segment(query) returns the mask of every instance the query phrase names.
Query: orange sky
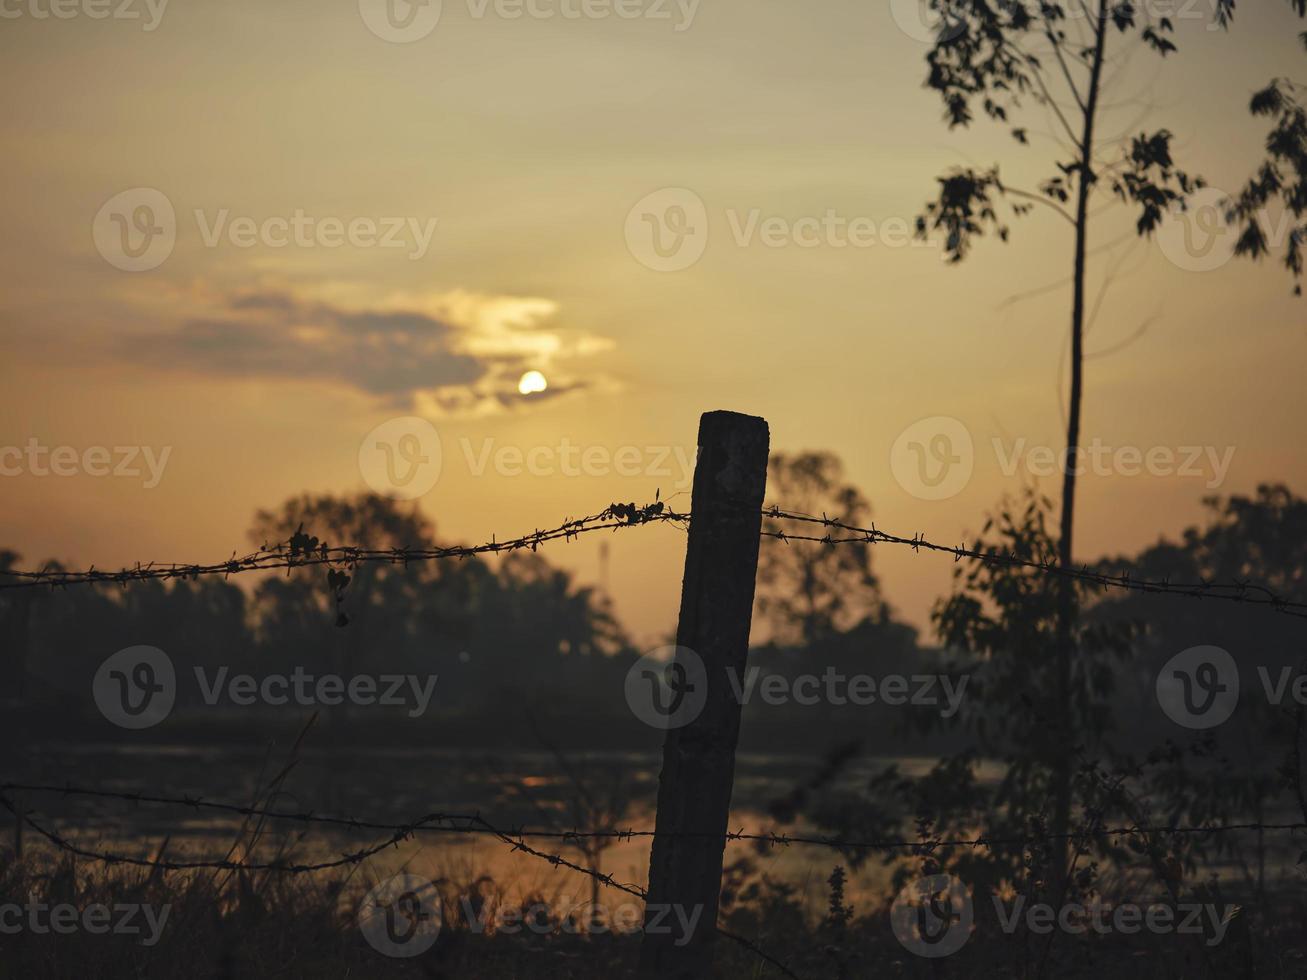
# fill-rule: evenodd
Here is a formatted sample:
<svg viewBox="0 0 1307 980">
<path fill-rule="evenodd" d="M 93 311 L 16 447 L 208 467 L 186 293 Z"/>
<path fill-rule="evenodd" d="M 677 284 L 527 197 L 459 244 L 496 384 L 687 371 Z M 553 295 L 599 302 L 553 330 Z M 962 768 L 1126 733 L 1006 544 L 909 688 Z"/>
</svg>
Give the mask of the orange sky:
<svg viewBox="0 0 1307 980">
<path fill-rule="evenodd" d="M 243 548 L 252 512 L 302 490 L 363 490 L 359 445 L 388 419 L 421 416 L 440 436 L 441 474 L 419 501 L 446 538 L 475 541 L 550 525 L 624 499 L 641 503 L 682 490 L 700 412 L 724 407 L 767 417 L 776 449 L 839 452 L 885 529 L 955 541 L 979 529 L 985 509 L 1022 481 L 1009 456 L 1062 444 L 1059 383 L 1068 317 L 1070 229 L 1046 212 L 1017 222 L 1010 245 L 986 242 L 959 268 L 902 234 L 948 166 L 1002 163 L 1007 180 L 1034 186 L 1054 151 L 1047 116 L 1034 111 L 1026 150 L 989 124 L 949 134 L 923 81 L 925 50 L 907 3 L 644 0 L 602 19 L 563 16 L 579 2 L 538 0 L 518 18 L 511 4 L 445 0 L 429 32 L 400 44 L 378 36 L 376 4 L 134 2 L 137 19 L 91 17 L 92 1 L 53 18 L 46 0 L 7 0 L 0 26 L 0 119 L 6 150 L 6 189 L 0 196 L 0 327 L 5 335 L 0 447 L 143 447 L 170 452 L 156 486 L 142 476 L 1 475 L 0 541 L 34 563 L 49 557 L 102 566 L 145 560 L 215 560 Z M 1085 478 L 1078 521 L 1081 558 L 1135 549 L 1198 518 L 1204 494 L 1246 492 L 1270 478 L 1304 489 L 1303 309 L 1281 267 L 1176 256 L 1174 233 L 1166 251 L 1152 241 L 1096 254 L 1092 288 L 1120 260 L 1088 342 L 1091 353 L 1135 341 L 1087 364 L 1086 442 L 1178 456 L 1133 476 L 1123 464 Z M 1275 74 L 1305 74 L 1288 4 L 1244 5 L 1229 36 L 1200 17 L 1178 17 L 1179 54 L 1162 63 L 1142 52 L 1116 74 L 1106 131 L 1170 127 L 1182 165 L 1233 191 L 1255 166 L 1266 124 L 1247 115 L 1248 95 Z M 611 538 L 613 596 L 637 639 L 652 640 L 673 627 L 684 538 L 668 527 Z M 942 500 L 912 482 L 910 443 L 929 447 L 940 417 L 956 420 L 975 447 L 971 475 Z M 949 560 L 884 550 L 878 567 L 892 603 L 918 625 L 951 578 Z M 175 217 L 140 259 L 114 248 L 122 220 L 134 235 L 140 202 L 165 201 Z M 593 537 L 548 553 L 590 582 L 598 575 Z M 1097 246 L 1130 232 L 1129 213 L 1106 209 L 1092 232 Z M 541 370 L 551 389 L 524 399 L 515 389 L 524 370 Z M 1204 451 L 1187 473 L 1188 446 Z"/>
</svg>

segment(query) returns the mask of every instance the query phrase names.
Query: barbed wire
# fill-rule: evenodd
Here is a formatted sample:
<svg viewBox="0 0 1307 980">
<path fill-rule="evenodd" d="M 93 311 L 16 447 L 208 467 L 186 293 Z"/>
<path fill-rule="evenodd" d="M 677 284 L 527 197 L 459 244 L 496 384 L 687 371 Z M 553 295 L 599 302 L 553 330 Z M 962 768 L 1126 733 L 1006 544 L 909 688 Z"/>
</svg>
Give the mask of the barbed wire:
<svg viewBox="0 0 1307 980">
<path fill-rule="evenodd" d="M 584 876 L 647 902 L 647 890 L 526 843 L 528 838 L 549 838 L 567 843 L 596 838 L 627 840 L 658 837 L 657 831 L 628 829 L 584 830 L 555 830 L 516 828 L 505 831 L 480 814 L 432 813 L 402 824 L 229 803 L 192 796 L 174 796 L 106 790 L 83 786 L 8 782 L 0 785 L 0 804 L 58 850 L 109 865 L 121 864 L 170 871 L 205 869 L 259 871 L 295 874 L 314 873 L 358 864 L 423 832 L 492 836 L 516 851 Z M 363 830 L 390 830 L 386 839 L 334 859 L 311 863 L 230 859 L 184 861 L 161 858 L 143 858 L 92 849 L 73 842 L 11 803 L 9 792 L 43 793 L 214 810 L 243 816 Z M 921 855 L 941 848 L 1019 846 L 1055 841 L 1159 834 L 1206 835 L 1245 831 L 1307 831 L 1307 822 L 1278 823 L 1250 822 L 1233 824 L 1192 826 L 1176 825 L 1117 827 L 1003 838 L 982 836 L 970 839 L 858 840 L 761 832 L 728 831 L 724 833 L 664 832 L 662 837 L 747 841 L 773 846 L 814 845 L 848 851 L 906 849 Z M 791 968 L 746 937 L 715 925 L 716 932 L 777 969 L 791 980 L 801 980 Z"/>
<path fill-rule="evenodd" d="M 313 873 L 358 864 L 372 856 L 398 844 L 413 835 L 413 826 L 398 829 L 387 839 L 371 846 L 347 853 L 336 859 L 306 864 L 287 861 L 273 861 L 265 862 L 225 859 L 178 861 L 161 857 L 145 858 L 96 850 L 78 845 L 33 818 L 30 812 L 19 809 L 4 792 L 0 792 L 0 805 L 59 850 L 108 865 L 122 864 L 171 871 L 210 869 L 221 870 L 272 871 L 290 873 Z"/>
<path fill-rule="evenodd" d="M 508 833 L 518 839 L 552 839 L 567 843 L 596 839 L 623 841 L 654 838 L 716 840 L 758 843 L 776 847 L 817 846 L 843 850 L 885 850 L 906 849 L 920 851 L 967 847 L 1008 847 L 1089 837 L 1108 838 L 1156 834 L 1205 835 L 1255 831 L 1307 831 L 1307 822 L 1251 822 L 1197 825 L 1170 824 L 1133 826 L 1004 837 L 890 839 L 868 840 L 783 833 L 775 830 L 710 832 L 661 832 L 643 829 L 561 830 L 512 826 L 505 832 L 489 827 L 482 814 L 432 813 L 411 821 L 397 823 L 242 805 L 190 796 L 165 796 L 136 792 L 113 791 L 68 784 L 36 784 L 9 782 L 0 785 L 0 794 L 18 792 L 109 799 L 136 804 L 146 803 L 225 812 L 235 815 L 361 830 L 384 831 L 407 838 L 423 832 L 471 835 Z M 390 840 L 377 847 L 372 854 L 392 844 Z"/>
<path fill-rule="evenodd" d="M 1300 618 L 1307 618 L 1307 602 L 1289 599 L 1262 584 L 1249 581 L 1219 582 L 1215 581 L 1173 582 L 1167 579 L 1136 578 L 1126 573 L 1114 574 L 1099 572 L 1086 565 L 1066 569 L 1053 559 L 1043 560 L 1023 557 L 1012 552 L 984 551 L 963 545 L 953 546 L 932 542 L 922 534 L 906 537 L 882 531 L 875 527 L 863 528 L 833 518 L 796 513 L 774 506 L 763 510 L 764 519 L 786 520 L 815 525 L 847 533 L 848 537 L 797 534 L 782 530 L 762 529 L 762 535 L 786 542 L 801 541 L 829 545 L 858 544 L 895 544 L 952 556 L 955 561 L 973 560 L 992 565 L 1024 568 L 1041 573 L 1083 582 L 1100 588 L 1182 596 L 1200 599 L 1215 599 L 1268 607 L 1277 612 Z"/>
<path fill-rule="evenodd" d="M 481 827 L 511 847 L 514 852 L 522 852 L 545 861 L 556 867 L 563 867 L 585 875 L 609 887 L 617 889 L 647 902 L 648 895 L 646 890 L 638 886 L 620 883 L 611 876 L 577 864 L 559 855 L 538 850 L 527 844 L 521 835 L 510 835 L 495 829 L 479 816 L 477 820 Z M 713 928 L 717 934 L 738 944 L 749 952 L 775 967 L 791 980 L 802 980 L 799 976 L 784 963 L 747 938 L 714 923 Z"/>
<path fill-rule="evenodd" d="M 363 564 L 380 563 L 398 565 L 531 549 L 556 540 L 567 541 L 586 533 L 664 522 L 688 523 L 690 515 L 671 512 L 661 501 L 643 506 L 615 503 L 596 514 L 584 518 L 567 520 L 553 529 L 535 531 L 502 541 L 492 540 L 478 545 L 459 545 L 412 549 L 408 548 L 375 549 L 359 546 L 330 546 L 299 530 L 289 541 L 263 547 L 250 554 L 210 564 L 150 563 L 114 570 L 69 571 L 49 568 L 35 571 L 11 570 L 0 571 L 0 589 L 71 586 L 96 583 L 124 585 L 134 581 L 200 578 L 206 576 L 228 576 L 257 571 L 319 566 L 351 569 Z"/>
<path fill-rule="evenodd" d="M 554 853 L 539 850 L 526 842 L 524 836 L 568 837 L 562 832 L 504 832 L 479 814 L 430 814 L 405 824 L 387 824 L 364 820 L 317 815 L 310 811 L 292 812 L 206 800 L 196 797 L 169 797 L 137 793 L 124 793 L 83 787 L 6 783 L 0 786 L 0 805 L 59 850 L 109 865 L 121 864 L 170 871 L 210 869 L 278 872 L 291 874 L 314 873 L 357 864 L 414 836 L 419 831 L 491 835 L 516 851 L 591 878 L 607 886 L 647 902 L 647 891 Z M 213 809 L 245 816 L 366 829 L 388 829 L 394 832 L 384 841 L 331 860 L 307 864 L 286 861 L 263 862 L 227 859 L 192 861 L 136 857 L 91 849 L 76 844 L 34 819 L 30 812 L 21 810 L 7 797 L 10 791 L 55 793 L 126 801 L 181 805 L 197 809 Z M 802 980 L 792 969 L 748 938 L 715 924 L 713 930 L 776 968 L 791 980 Z M 602 836 L 607 832 L 589 832 L 578 836 Z"/>
<path fill-rule="evenodd" d="M 585 533 L 667 522 L 688 526 L 693 515 L 671 511 L 660 501 L 646 506 L 616 503 L 589 517 L 567 520 L 558 526 L 500 541 L 493 537 L 486 543 L 415 549 L 405 548 L 373 549 L 360 546 L 330 546 L 300 531 L 287 542 L 266 546 L 251 554 L 209 564 L 148 563 L 115 570 L 11 570 L 0 572 L 0 590 L 92 584 L 119 584 L 147 580 L 188 579 L 219 575 L 226 577 L 247 572 L 319 566 L 350 569 L 369 563 L 400 565 L 537 548 L 555 540 L 569 541 Z M 893 544 L 952 556 L 955 561 L 972 560 L 991 565 L 1022 568 L 1107 589 L 1228 601 L 1263 607 L 1298 618 L 1307 618 L 1307 602 L 1287 598 L 1264 584 L 1251 581 L 1220 581 L 1177 582 L 1101 572 L 1086 565 L 1065 569 L 1057 560 L 1024 557 L 1015 553 L 940 544 L 919 533 L 907 538 L 872 527 L 859 527 L 835 518 L 798 513 L 773 506 L 761 511 L 764 519 L 804 523 L 828 529 L 822 536 L 763 527 L 760 535 L 786 542 L 807 542 L 830 546 L 849 544 Z M 833 536 L 830 530 L 844 532 L 848 537 Z"/>
</svg>

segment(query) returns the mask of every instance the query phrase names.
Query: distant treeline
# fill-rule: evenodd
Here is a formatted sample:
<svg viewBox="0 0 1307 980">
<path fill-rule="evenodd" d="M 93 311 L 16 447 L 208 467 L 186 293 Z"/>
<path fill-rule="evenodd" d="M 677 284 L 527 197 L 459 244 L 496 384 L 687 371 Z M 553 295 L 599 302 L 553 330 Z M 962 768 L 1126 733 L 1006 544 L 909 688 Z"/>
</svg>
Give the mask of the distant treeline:
<svg viewBox="0 0 1307 980">
<path fill-rule="evenodd" d="M 640 655 L 601 595 L 550 564 L 545 553 L 517 552 L 494 563 L 480 559 L 357 567 L 339 605 L 322 569 L 299 569 L 251 583 L 208 578 L 22 593 L 28 602 L 25 690 L 21 715 L 32 738 L 252 739 L 296 727 L 315 710 L 296 702 L 293 684 L 326 675 L 437 677 L 423 711 L 414 715 L 414 694 L 402 704 L 326 708 L 323 721 L 353 740 L 437 739 L 474 745 L 537 747 L 532 732 L 546 732 L 562 746 L 651 748 L 661 744 L 662 734 L 639 721 L 625 704 L 624 677 Z M 739 688 L 747 695 L 741 749 L 819 752 L 855 739 L 877 755 L 935 755 L 959 744 L 960 732 L 918 720 L 956 711 L 965 699 L 983 695 L 983 662 L 960 671 L 958 658 L 923 639 L 880 601 L 866 603 L 860 619 L 797 624 L 792 607 L 781 620 L 762 580 L 757 630 L 783 638 L 755 648 Z M 1132 622 L 1137 628 L 1133 652 L 1112 666 L 1110 703 L 1117 739 L 1161 741 L 1181 731 L 1156 707 L 1155 681 L 1158 668 L 1182 649 L 1200 645 L 1222 646 L 1238 661 L 1249 701 L 1263 696 L 1258 667 L 1271 675 L 1302 660 L 1304 623 L 1294 618 L 1217 601 L 1104 593 L 1086 608 L 1090 623 Z M 1103 569 L 1172 580 L 1257 579 L 1300 599 L 1304 594 L 1304 505 L 1283 488 L 1267 486 L 1255 497 L 1211 502 L 1211 522 L 1137 554 L 1103 563 Z M 284 539 L 302 529 L 329 543 L 424 547 L 437 544 L 435 530 L 418 512 L 377 497 L 304 496 L 256 516 L 249 538 L 255 544 Z M 176 710 L 153 729 L 129 733 L 106 722 L 92 698 L 92 679 L 107 656 L 136 644 L 158 647 L 171 657 L 178 677 Z M 286 705 L 235 704 L 226 685 L 212 707 L 204 692 L 241 675 L 287 677 Z M 764 541 L 764 571 L 778 577 L 766 549 L 794 547 Z M 13 689 L 13 651 L 5 653 L 6 685 Z M 843 589 L 837 568 L 821 588 Z M 0 597 L 0 613 L 14 606 L 17 592 Z M 8 568 L 23 564 L 13 553 L 0 553 Z"/>
</svg>

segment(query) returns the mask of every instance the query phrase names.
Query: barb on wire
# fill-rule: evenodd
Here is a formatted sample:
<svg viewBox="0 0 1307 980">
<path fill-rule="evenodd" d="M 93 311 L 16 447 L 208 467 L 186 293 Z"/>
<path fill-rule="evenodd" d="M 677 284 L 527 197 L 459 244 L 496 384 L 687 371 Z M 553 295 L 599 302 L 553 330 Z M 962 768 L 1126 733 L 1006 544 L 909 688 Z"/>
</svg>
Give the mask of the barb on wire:
<svg viewBox="0 0 1307 980">
<path fill-rule="evenodd" d="M 123 584 L 152 579 L 189 579 L 214 575 L 226 576 L 262 570 L 318 566 L 349 569 L 365 563 L 403 564 L 531 549 L 559 539 L 566 541 L 585 533 L 664 522 L 688 525 L 692 515 L 670 511 L 660 500 L 647 506 L 615 503 L 596 514 L 502 541 L 421 549 L 373 549 L 357 546 L 329 546 L 299 532 L 288 542 L 264 547 L 249 555 L 211 564 L 147 563 L 116 570 L 11 570 L 0 574 L 0 590 L 99 583 Z M 763 518 L 821 526 L 826 532 L 818 536 L 765 527 L 760 534 L 786 542 L 801 541 L 829 545 L 852 544 L 897 544 L 952 556 L 957 562 L 965 559 L 1022 568 L 1081 581 L 1101 588 L 1224 600 L 1265 607 L 1299 618 L 1307 618 L 1307 602 L 1290 599 L 1257 582 L 1177 582 L 1134 578 L 1127 573 L 1103 573 L 1084 566 L 1066 569 L 1054 560 L 1038 560 L 998 551 L 939 544 L 920 534 L 909 537 L 852 525 L 836 519 L 791 512 L 775 506 L 762 510 Z M 840 538 L 832 530 L 846 534 Z"/>
<path fill-rule="evenodd" d="M 662 522 L 688 523 L 691 515 L 672 512 L 661 501 L 643 506 L 615 503 L 595 515 L 568 520 L 553 529 L 536 531 L 503 541 L 492 540 L 478 545 L 460 545 L 418 549 L 374 549 L 357 546 L 330 546 L 300 532 L 284 543 L 267 545 L 250 554 L 210 564 L 146 563 L 123 569 L 70 571 L 51 569 L 33 571 L 7 570 L 0 574 L 0 589 L 68 586 L 95 583 L 122 584 L 135 581 L 198 578 L 202 576 L 226 576 L 262 570 L 319 566 L 350 569 L 365 563 L 404 564 L 537 548 L 546 543 L 558 540 L 568 541 L 582 534 Z"/>
<path fill-rule="evenodd" d="M 568 843 L 589 839 L 609 839 L 624 841 L 655 838 L 657 831 L 642 829 L 558 830 L 513 827 L 507 832 L 493 828 L 481 814 L 432 813 L 411 821 L 399 823 L 241 805 L 186 796 L 177 797 L 112 791 L 71 785 L 8 783 L 0 784 L 0 795 L 12 791 L 116 800 L 124 802 L 169 805 L 226 812 L 237 815 L 353 829 L 386 832 L 407 837 L 422 833 L 502 836 L 506 832 L 517 840 L 553 839 Z M 935 838 L 866 840 L 790 834 L 771 830 L 712 832 L 662 832 L 664 837 L 684 839 L 706 839 L 758 843 L 774 847 L 815 846 L 846 850 L 927 850 L 959 848 L 1023 846 L 1048 841 L 1094 837 L 1106 838 L 1154 834 L 1205 835 L 1253 831 L 1307 831 L 1307 822 L 1289 823 L 1246 822 L 1226 824 L 1190 825 L 1142 825 L 1013 837 Z"/>
<path fill-rule="evenodd" d="M 492 835 L 512 849 L 588 877 L 646 902 L 648 892 L 638 886 L 619 882 L 613 876 L 582 866 L 560 855 L 536 849 L 526 842 L 524 832 L 504 832 L 479 815 L 430 814 L 406 824 L 386 824 L 373 821 L 316 815 L 309 811 L 282 811 L 206 800 L 196 797 L 170 797 L 136 793 L 124 793 L 80 787 L 7 783 L 0 785 L 0 804 L 59 850 L 106 864 L 126 864 L 170 871 L 206 869 L 264 871 L 293 874 L 317 872 L 357 864 L 424 831 Z M 29 812 L 19 812 L 6 795 L 11 790 L 120 800 L 138 803 L 172 804 L 198 809 L 215 809 L 236 814 L 363 829 L 393 829 L 389 839 L 331 860 L 308 864 L 283 861 L 265 862 L 230 860 L 180 861 L 134 857 L 89 849 L 76 844 L 32 818 Z M 802 980 L 791 968 L 747 938 L 715 925 L 715 931 L 776 968 L 791 980 Z M 525 832 L 530 835 L 563 838 L 571 836 L 607 836 L 610 832 L 592 832 L 580 835 L 563 832 Z M 652 836 L 652 832 L 640 832 L 639 836 Z"/>
<path fill-rule="evenodd" d="M 607 886 L 612 887 L 636 897 L 642 901 L 647 901 L 647 891 L 637 886 L 620 883 L 611 876 L 577 864 L 559 855 L 540 851 L 527 844 L 520 834 L 512 836 L 499 831 L 478 816 L 478 822 L 484 830 L 494 835 L 513 849 L 546 861 L 556 867 L 564 867 L 592 878 Z M 736 943 L 746 950 L 774 967 L 791 980 L 802 980 L 799 976 L 784 963 L 747 938 L 715 924 L 712 929 L 719 935 Z"/>
<path fill-rule="evenodd" d="M 1015 554 L 934 543 L 921 535 L 905 537 L 884 532 L 875 527 L 861 528 L 824 515 L 820 517 L 786 511 L 774 506 L 763 510 L 763 518 L 817 525 L 827 529 L 825 535 L 802 534 L 764 528 L 761 535 L 785 541 L 805 541 L 827 545 L 888 543 L 950 555 L 957 561 L 969 559 L 995 565 L 1018 567 L 1084 582 L 1102 588 L 1223 600 L 1268 607 L 1280 613 L 1307 619 L 1307 602 L 1289 599 L 1262 584 L 1250 582 L 1172 582 L 1168 580 L 1137 579 L 1125 573 L 1115 575 L 1096 571 L 1086 566 L 1066 569 L 1053 560 L 1043 561 L 1022 557 Z M 831 529 L 849 536 L 837 537 L 831 534 Z"/>
<path fill-rule="evenodd" d="M 272 871 L 294 874 L 319 872 L 356 864 L 411 837 L 422 821 L 396 829 L 390 837 L 373 845 L 342 854 L 339 858 L 313 863 L 298 863 L 287 861 L 262 862 L 230 859 L 185 861 L 157 858 L 144 858 L 96 850 L 78 845 L 33 818 L 31 813 L 17 809 L 7 796 L 0 792 L 0 805 L 59 850 L 108 865 L 121 864 L 171 871 L 208 869 L 223 870 Z"/>
<path fill-rule="evenodd" d="M 318 872 L 359 863 L 422 832 L 490 835 L 517 851 L 596 880 L 601 883 L 647 902 L 646 890 L 528 844 L 526 838 L 551 838 L 568 842 L 585 838 L 650 839 L 657 833 L 649 830 L 557 831 L 524 829 L 502 830 L 479 814 L 432 814 L 401 824 L 241 805 L 186 796 L 179 797 L 121 792 L 69 785 L 0 783 L 0 804 L 57 849 L 106 864 L 125 864 L 169 871 L 204 869 L 263 871 L 293 874 Z M 286 861 L 256 862 L 235 859 L 182 861 L 135 857 L 90 849 L 76 844 L 14 806 L 8 792 L 43 793 L 216 810 L 242 815 L 354 829 L 391 831 L 390 835 L 380 842 L 327 861 L 305 864 Z M 774 832 L 678 833 L 665 836 L 759 842 L 772 846 L 813 845 L 846 850 L 908 848 L 919 854 L 943 848 L 966 847 L 1025 846 L 1045 841 L 1158 834 L 1216 834 L 1243 831 L 1307 831 L 1307 823 L 1246 823 L 1204 826 L 1135 826 L 1005 838 L 889 840 L 870 841 L 782 834 Z M 791 980 L 801 980 L 794 971 L 746 937 L 714 925 L 716 932 L 773 966 Z"/>
</svg>

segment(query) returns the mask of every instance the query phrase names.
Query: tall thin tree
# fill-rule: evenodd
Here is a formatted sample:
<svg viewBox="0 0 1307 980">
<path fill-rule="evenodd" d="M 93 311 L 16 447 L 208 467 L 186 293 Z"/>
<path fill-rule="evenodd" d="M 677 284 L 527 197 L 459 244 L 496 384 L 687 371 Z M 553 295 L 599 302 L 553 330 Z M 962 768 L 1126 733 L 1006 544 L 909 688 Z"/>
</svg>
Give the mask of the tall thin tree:
<svg viewBox="0 0 1307 980">
<path fill-rule="evenodd" d="M 939 178 L 938 196 L 929 202 L 916 222 L 919 236 L 943 233 L 947 258 L 957 263 L 967 256 L 975 239 L 992 233 L 1007 242 L 1010 226 L 998 208 L 1003 201 L 1018 218 L 1038 206 L 1051 210 L 1071 226 L 1070 380 L 1057 559 L 1064 568 L 1074 565 L 1074 522 L 1084 380 L 1084 339 L 1087 315 L 1087 265 L 1094 191 L 1102 191 L 1135 210 L 1137 235 L 1149 237 L 1172 208 L 1180 207 L 1204 182 L 1177 167 L 1172 156 L 1172 132 L 1162 127 L 1120 140 L 1104 138 L 1101 131 L 1108 61 L 1139 46 L 1163 58 L 1177 51 L 1174 20 L 1128 0 L 926 0 L 941 22 L 927 59 L 927 86 L 940 94 L 950 128 L 970 126 L 977 107 L 993 121 L 1009 127 L 1017 143 L 1030 147 L 1031 126 L 1019 117 L 1033 109 L 1045 113 L 1063 150 L 1050 160 L 1050 176 L 1033 189 L 1013 186 L 1002 178 L 997 164 L 989 169 L 957 168 Z M 1058 732 L 1064 763 L 1050 774 L 1052 830 L 1057 834 L 1068 833 L 1073 800 L 1075 597 L 1069 582 L 1063 586 L 1056 632 Z M 1216 0 L 1209 15 L 1222 29 L 1230 26 L 1237 0 Z M 1300 17 L 1306 0 L 1288 0 Z"/>
</svg>

